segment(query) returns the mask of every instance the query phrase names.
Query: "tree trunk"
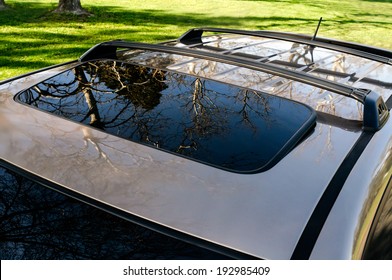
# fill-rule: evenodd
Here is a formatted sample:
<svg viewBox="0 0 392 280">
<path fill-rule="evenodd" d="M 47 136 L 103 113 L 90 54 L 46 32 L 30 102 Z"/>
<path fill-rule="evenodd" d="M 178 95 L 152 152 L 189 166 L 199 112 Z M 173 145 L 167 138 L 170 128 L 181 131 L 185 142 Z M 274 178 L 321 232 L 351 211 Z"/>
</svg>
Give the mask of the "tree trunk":
<svg viewBox="0 0 392 280">
<path fill-rule="evenodd" d="M 0 0 L 0 10 L 5 9 L 7 7 L 4 0 Z"/>
<path fill-rule="evenodd" d="M 59 2 L 58 7 L 53 11 L 56 13 L 71 13 L 77 15 L 89 15 L 90 13 L 86 11 L 86 10 L 82 8 L 80 0 L 59 0 Z"/>
</svg>

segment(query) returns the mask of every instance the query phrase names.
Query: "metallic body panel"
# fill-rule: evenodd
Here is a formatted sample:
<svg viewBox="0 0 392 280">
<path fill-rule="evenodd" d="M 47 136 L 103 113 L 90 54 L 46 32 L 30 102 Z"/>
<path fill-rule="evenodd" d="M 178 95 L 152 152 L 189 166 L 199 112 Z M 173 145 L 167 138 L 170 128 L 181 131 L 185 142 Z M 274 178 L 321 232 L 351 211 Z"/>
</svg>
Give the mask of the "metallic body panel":
<svg viewBox="0 0 392 280">
<path fill-rule="evenodd" d="M 347 180 L 328 218 L 316 244 L 311 257 L 313 259 L 360 259 L 362 255 L 373 220 L 387 185 L 392 175 L 392 122 L 390 119 L 381 131 L 376 133 L 364 152 L 358 161 Z"/>
<path fill-rule="evenodd" d="M 23 80 L 33 83 L 33 78 L 29 77 L 1 87 L 0 110 L 0 125 L 1 135 L 0 158 L 5 161 L 60 185 L 118 209 L 191 235 L 261 258 L 285 259 L 289 258 L 304 227 L 315 205 L 338 166 L 361 132 L 352 132 L 324 124 L 318 124 L 314 132 L 283 159 L 272 169 L 263 173 L 248 175 L 240 175 L 213 168 L 148 147 L 109 135 L 94 129 L 71 122 L 28 107 L 13 101 L 13 95 L 26 87 Z"/>
</svg>

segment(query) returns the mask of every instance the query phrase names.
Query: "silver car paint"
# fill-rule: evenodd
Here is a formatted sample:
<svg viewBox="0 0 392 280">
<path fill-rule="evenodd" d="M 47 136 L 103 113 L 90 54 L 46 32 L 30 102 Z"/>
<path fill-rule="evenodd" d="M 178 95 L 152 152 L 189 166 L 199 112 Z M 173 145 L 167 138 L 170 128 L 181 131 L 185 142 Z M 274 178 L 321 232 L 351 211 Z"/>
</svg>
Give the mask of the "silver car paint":
<svg viewBox="0 0 392 280">
<path fill-rule="evenodd" d="M 1 88 L 0 109 L 0 120 L 1 138 L 0 155 L 1 159 L 79 193 L 140 217 L 215 243 L 262 258 L 285 259 L 289 258 L 315 205 L 338 166 L 359 136 L 359 132 L 352 132 L 319 123 L 311 135 L 272 169 L 264 173 L 245 175 L 231 173 L 205 165 L 106 134 L 100 131 L 65 120 L 15 102 L 12 96 L 26 86 L 23 79 Z M 35 83 L 29 76 L 29 84 Z"/>
<path fill-rule="evenodd" d="M 392 175 L 392 123 L 390 120 L 383 129 L 376 133 L 352 171 L 345 184 L 329 216 L 312 253 L 311 258 L 316 259 L 359 259 L 361 258 L 374 217 L 383 194 Z"/>
<path fill-rule="evenodd" d="M 313 133 L 292 151 L 272 169 L 258 174 L 242 175 L 224 171 L 103 133 L 97 130 L 59 118 L 18 103 L 12 99 L 16 93 L 72 65 L 53 69 L 11 82 L 0 86 L 0 158 L 27 171 L 86 196 L 126 212 L 174 229 L 260 258 L 281 259 L 290 258 L 300 236 L 318 201 L 335 172 L 360 135 L 361 130 L 348 130 L 324 123 L 318 123 Z M 391 119 L 383 129 L 377 132 L 348 179 L 322 231 L 311 258 L 356 258 L 360 256 L 374 209 L 385 185 L 385 178 L 391 174 Z M 323 91 L 317 91 L 315 97 L 309 97 L 313 90 L 305 85 L 277 79 L 266 88 L 263 73 L 240 69 L 222 75 L 225 82 L 249 87 L 313 104 L 316 109 L 347 118 L 361 119 L 361 110 L 351 100 Z M 228 65 L 192 60 L 185 62 L 184 57 L 170 56 L 168 65 L 159 61 L 158 67 L 219 80 L 223 78 L 216 75 L 227 69 Z M 351 56 L 342 57 L 337 54 L 331 61 L 350 61 L 344 65 L 332 64 L 333 69 L 349 74 L 357 69 L 374 69 L 370 76 L 388 84 L 391 71 L 391 65 L 377 65 L 363 66 L 365 60 Z M 391 94 L 390 87 L 366 84 L 358 81 L 359 85 L 377 90 L 386 100 Z M 157 62 L 157 54 L 137 53 L 136 60 L 149 65 Z M 285 58 L 282 53 L 278 59 L 293 61 L 290 55 Z M 324 55 L 326 62 L 333 53 L 328 50 Z M 301 54 L 306 51 L 299 47 L 294 50 Z M 267 51 L 282 52 L 271 47 Z M 245 77 L 246 83 L 238 77 Z M 230 44 L 235 47 L 235 39 Z"/>
</svg>

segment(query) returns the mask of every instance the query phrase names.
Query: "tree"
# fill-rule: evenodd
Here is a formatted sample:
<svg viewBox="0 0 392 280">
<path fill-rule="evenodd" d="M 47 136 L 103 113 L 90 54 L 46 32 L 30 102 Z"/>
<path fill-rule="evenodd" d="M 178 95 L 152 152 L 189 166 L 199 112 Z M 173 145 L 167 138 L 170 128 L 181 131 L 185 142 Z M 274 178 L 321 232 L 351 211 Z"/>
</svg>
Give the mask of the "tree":
<svg viewBox="0 0 392 280">
<path fill-rule="evenodd" d="M 84 9 L 82 8 L 80 0 L 59 0 L 59 2 L 58 7 L 53 11 L 56 13 L 71 13 L 77 15 L 89 15 L 90 13 Z M 0 0 L 0 1 L 4 1 L 2 0 Z"/>
</svg>

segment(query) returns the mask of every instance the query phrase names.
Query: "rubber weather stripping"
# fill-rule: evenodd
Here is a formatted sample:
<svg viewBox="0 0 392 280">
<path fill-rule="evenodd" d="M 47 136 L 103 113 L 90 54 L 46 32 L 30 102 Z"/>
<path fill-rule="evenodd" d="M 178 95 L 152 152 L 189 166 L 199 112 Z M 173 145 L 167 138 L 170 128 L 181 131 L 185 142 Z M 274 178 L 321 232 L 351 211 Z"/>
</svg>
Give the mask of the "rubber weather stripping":
<svg viewBox="0 0 392 280">
<path fill-rule="evenodd" d="M 194 44 L 203 42 L 201 39 L 204 32 L 222 33 L 244 35 L 256 37 L 275 39 L 304 44 L 314 47 L 321 47 L 327 49 L 338 51 L 357 56 L 392 65 L 392 52 L 385 49 L 372 47 L 364 45 L 341 41 L 325 38 L 306 35 L 283 32 L 267 31 L 262 30 L 258 31 L 238 30 L 234 29 L 218 28 L 205 27 L 203 28 L 197 28 L 191 29 L 179 37 L 178 41 L 184 44 Z"/>
<path fill-rule="evenodd" d="M 385 122 L 389 115 L 389 111 L 385 110 L 386 106 L 382 98 L 375 92 L 368 89 L 357 88 L 342 84 L 306 73 L 306 72 L 287 69 L 282 67 L 249 58 L 242 57 L 234 55 L 202 51 L 194 49 L 184 48 L 159 44 L 152 44 L 121 41 L 117 40 L 115 41 L 104 42 L 95 46 L 90 49 L 80 57 L 79 61 L 82 62 L 99 59 L 117 59 L 117 48 L 160 52 L 185 56 L 203 59 L 209 59 L 217 62 L 226 63 L 266 73 L 310 85 L 342 95 L 356 100 L 365 105 L 364 106 L 363 128 L 367 130 L 379 130 Z"/>
</svg>

